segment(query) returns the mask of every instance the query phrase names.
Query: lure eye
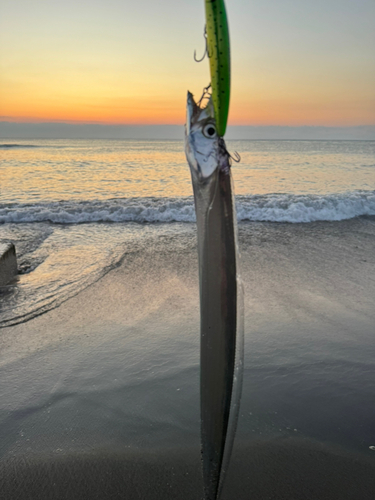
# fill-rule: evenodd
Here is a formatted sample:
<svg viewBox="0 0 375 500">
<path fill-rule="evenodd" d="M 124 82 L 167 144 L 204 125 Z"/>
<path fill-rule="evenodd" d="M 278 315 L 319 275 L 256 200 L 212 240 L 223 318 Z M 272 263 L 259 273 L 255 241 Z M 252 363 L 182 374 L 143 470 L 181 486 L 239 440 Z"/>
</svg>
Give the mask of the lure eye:
<svg viewBox="0 0 375 500">
<path fill-rule="evenodd" d="M 203 135 L 207 138 L 214 138 L 216 135 L 216 130 L 215 126 L 211 124 L 207 124 L 203 129 Z"/>
</svg>

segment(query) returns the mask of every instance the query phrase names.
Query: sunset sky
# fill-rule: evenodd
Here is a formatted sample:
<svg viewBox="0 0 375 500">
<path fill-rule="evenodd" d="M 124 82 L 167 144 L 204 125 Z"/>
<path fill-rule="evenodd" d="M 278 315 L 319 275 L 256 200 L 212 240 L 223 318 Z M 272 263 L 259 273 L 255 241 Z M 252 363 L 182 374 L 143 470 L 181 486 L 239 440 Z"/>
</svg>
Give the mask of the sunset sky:
<svg viewBox="0 0 375 500">
<path fill-rule="evenodd" d="M 186 92 L 189 88 L 197 97 L 209 82 L 209 68 L 207 59 L 198 65 L 193 59 L 194 48 L 199 56 L 204 52 L 204 0 L 1 0 L 0 12 L 0 120 L 22 122 L 65 122 L 119 124 L 184 124 Z M 308 125 L 347 126 L 375 124 L 375 0 L 227 0 L 232 56 L 232 94 L 229 121 L 231 125 Z"/>
</svg>

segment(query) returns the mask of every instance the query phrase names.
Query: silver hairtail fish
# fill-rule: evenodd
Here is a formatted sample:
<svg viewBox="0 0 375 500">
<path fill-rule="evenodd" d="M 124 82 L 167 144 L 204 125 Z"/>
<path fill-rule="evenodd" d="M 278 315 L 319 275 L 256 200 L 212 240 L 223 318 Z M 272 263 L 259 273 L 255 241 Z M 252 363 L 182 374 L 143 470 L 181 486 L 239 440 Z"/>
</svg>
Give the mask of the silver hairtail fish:
<svg viewBox="0 0 375 500">
<path fill-rule="evenodd" d="M 242 283 L 239 277 L 236 216 L 230 167 L 230 157 L 223 138 L 218 136 L 214 116 L 214 109 L 211 97 L 204 109 L 196 104 L 190 91 L 187 97 L 187 117 L 185 133 L 185 152 L 190 167 L 193 187 L 197 222 L 200 292 L 201 336 L 201 439 L 205 500 L 216 500 L 220 495 L 225 471 L 229 462 L 237 421 L 242 381 L 243 349 L 243 302 Z"/>
</svg>

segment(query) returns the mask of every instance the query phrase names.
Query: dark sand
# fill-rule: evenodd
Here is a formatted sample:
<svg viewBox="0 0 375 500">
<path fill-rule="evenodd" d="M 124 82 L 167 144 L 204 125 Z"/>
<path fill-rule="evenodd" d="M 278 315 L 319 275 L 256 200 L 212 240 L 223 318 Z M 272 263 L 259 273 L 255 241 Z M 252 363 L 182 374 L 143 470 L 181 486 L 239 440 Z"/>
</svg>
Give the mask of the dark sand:
<svg viewBox="0 0 375 500">
<path fill-rule="evenodd" d="M 198 451 L 165 450 L 156 452 L 129 453 L 125 455 L 102 452 L 69 456 L 32 456 L 10 459 L 0 464 L 2 498 L 9 500 L 53 500 L 57 499 L 92 500 L 112 499 L 141 500 L 152 499 L 169 500 L 176 499 L 195 500 L 202 499 L 202 484 Z M 251 443 L 248 447 L 238 445 L 234 454 L 222 496 L 222 500 L 250 500 L 255 499 L 294 500 L 373 500 L 375 488 L 375 464 L 373 460 L 305 440 L 294 438 Z"/>
<path fill-rule="evenodd" d="M 186 226 L 186 236 L 176 239 L 172 232 L 151 238 L 140 248 L 129 248 L 121 265 L 61 306 L 26 323 L 0 330 L 0 499 L 157 499 L 202 499 L 199 444 L 199 321 L 197 267 L 194 227 Z M 375 499 L 375 452 L 368 447 L 375 444 L 374 386 L 375 316 L 375 222 L 366 219 L 339 223 L 289 224 L 244 224 L 240 226 L 246 317 L 244 388 L 237 436 L 222 499 L 369 500 Z"/>
</svg>

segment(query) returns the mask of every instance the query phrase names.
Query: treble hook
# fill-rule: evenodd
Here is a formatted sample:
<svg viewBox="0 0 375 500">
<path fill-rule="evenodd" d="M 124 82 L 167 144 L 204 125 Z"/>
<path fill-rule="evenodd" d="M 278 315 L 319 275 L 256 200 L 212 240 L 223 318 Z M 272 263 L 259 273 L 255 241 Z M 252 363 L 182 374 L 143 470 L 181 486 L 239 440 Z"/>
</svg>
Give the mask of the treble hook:
<svg viewBox="0 0 375 500">
<path fill-rule="evenodd" d="M 230 167 L 232 166 L 232 161 L 239 163 L 241 159 L 241 158 L 238 152 L 236 150 L 232 155 L 227 149 L 224 139 L 221 137 L 219 137 L 219 148 L 221 149 L 222 155 L 223 153 L 225 157 L 226 156 L 229 167 L 226 167 L 226 170 Z"/>
<path fill-rule="evenodd" d="M 234 161 L 237 163 L 239 163 L 241 161 L 241 157 L 239 153 L 236 151 L 232 154 L 234 155 L 230 154 L 229 153 L 229 157 Z"/>
<path fill-rule="evenodd" d="M 201 59 L 198 60 L 196 57 L 196 50 L 194 50 L 194 60 L 199 63 L 199 62 L 203 61 L 206 55 L 209 57 L 208 50 L 207 33 L 206 26 L 205 24 L 204 30 L 205 46 L 205 50 L 203 55 Z"/>
<path fill-rule="evenodd" d="M 210 98 L 212 94 L 209 91 L 211 87 L 211 82 L 208 86 L 203 89 L 203 92 L 201 97 L 197 103 L 198 106 L 200 107 L 201 104 L 204 99 L 208 99 Z"/>
<path fill-rule="evenodd" d="M 236 151 L 232 154 L 227 151 L 228 157 L 228 161 L 230 166 L 232 166 L 232 161 L 239 163 L 241 159 L 241 158 L 238 152 Z"/>
</svg>

